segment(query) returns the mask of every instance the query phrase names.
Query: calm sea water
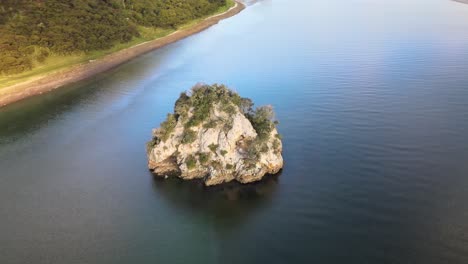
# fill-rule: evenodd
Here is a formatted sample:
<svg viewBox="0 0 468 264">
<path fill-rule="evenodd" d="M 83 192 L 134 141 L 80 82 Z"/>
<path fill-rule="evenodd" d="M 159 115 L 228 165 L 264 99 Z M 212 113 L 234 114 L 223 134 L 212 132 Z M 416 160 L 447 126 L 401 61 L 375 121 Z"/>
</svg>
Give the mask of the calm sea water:
<svg viewBox="0 0 468 264">
<path fill-rule="evenodd" d="M 46 95 L 0 109 L 0 263 L 65 263 L 69 264 L 138 263 L 432 263 L 468 264 L 468 6 L 446 0 L 295 0 L 264 0 L 251 5 L 242 13 L 199 34 L 134 60 L 110 72 Z M 244 187 L 233 185 L 208 190 L 196 183 L 155 180 L 146 169 L 145 142 L 172 107 L 179 93 L 198 82 L 224 83 L 260 104 L 271 104 L 275 107 L 284 139 L 285 168 L 280 176 L 268 178 L 265 182 Z"/>
</svg>

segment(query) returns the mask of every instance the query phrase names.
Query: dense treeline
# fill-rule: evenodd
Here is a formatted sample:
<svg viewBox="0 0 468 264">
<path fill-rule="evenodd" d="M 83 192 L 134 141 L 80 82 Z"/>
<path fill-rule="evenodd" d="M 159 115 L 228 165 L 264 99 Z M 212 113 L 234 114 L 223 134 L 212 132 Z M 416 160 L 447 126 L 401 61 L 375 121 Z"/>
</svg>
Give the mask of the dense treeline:
<svg viewBox="0 0 468 264">
<path fill-rule="evenodd" d="M 175 28 L 179 25 L 214 12 L 222 6 L 226 5 L 226 0 L 0 0 L 0 74 L 13 74 L 32 69 L 38 63 L 44 62 L 50 53 L 61 54 L 71 54 L 77 52 L 86 52 L 111 48 L 114 44 L 128 42 L 139 35 L 138 26 L 166 28 Z"/>
</svg>

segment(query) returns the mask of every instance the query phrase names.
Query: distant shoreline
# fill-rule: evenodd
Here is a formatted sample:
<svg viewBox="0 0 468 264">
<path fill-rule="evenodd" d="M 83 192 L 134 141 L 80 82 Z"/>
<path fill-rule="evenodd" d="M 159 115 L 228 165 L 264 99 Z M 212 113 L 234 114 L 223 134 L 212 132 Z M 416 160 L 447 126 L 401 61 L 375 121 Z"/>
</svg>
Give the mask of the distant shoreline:
<svg viewBox="0 0 468 264">
<path fill-rule="evenodd" d="M 141 55 L 170 44 L 200 32 L 216 24 L 222 20 L 233 16 L 241 12 L 246 6 L 236 0 L 236 4 L 227 11 L 223 13 L 214 15 L 203 20 L 188 28 L 179 30 L 161 38 L 139 44 L 131 47 L 111 54 L 99 59 L 85 63 L 82 63 L 60 71 L 46 75 L 40 78 L 13 85 L 12 86 L 0 89 L 0 107 L 37 95 L 45 93 L 66 85 L 87 79 L 97 74 L 105 72 Z"/>
<path fill-rule="evenodd" d="M 453 1 L 465 4 L 468 4 L 468 0 L 451 0 Z"/>
</svg>

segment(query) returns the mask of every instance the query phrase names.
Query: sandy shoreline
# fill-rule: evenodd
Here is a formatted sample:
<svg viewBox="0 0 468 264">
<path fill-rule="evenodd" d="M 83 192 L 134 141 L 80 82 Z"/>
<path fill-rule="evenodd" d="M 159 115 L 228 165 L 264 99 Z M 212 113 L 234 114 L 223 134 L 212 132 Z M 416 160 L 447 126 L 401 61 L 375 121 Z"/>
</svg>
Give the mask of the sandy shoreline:
<svg viewBox="0 0 468 264">
<path fill-rule="evenodd" d="M 62 86 L 87 79 L 97 74 L 107 71 L 120 65 L 136 57 L 180 40 L 204 30 L 216 24 L 220 21 L 240 13 L 245 7 L 245 5 L 236 1 L 236 5 L 223 13 L 212 16 L 186 29 L 179 30 L 167 36 L 155 40 L 142 43 L 106 56 L 100 59 L 86 63 L 79 64 L 70 68 L 29 81 L 4 88 L 0 90 L 0 107 L 36 95 L 51 91 Z"/>
</svg>

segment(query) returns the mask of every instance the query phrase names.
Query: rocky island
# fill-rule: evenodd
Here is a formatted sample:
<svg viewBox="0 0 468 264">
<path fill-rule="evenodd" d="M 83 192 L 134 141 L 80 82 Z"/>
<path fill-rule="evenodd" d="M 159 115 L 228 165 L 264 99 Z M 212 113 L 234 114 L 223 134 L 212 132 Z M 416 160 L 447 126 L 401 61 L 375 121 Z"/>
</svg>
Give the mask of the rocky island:
<svg viewBox="0 0 468 264">
<path fill-rule="evenodd" d="M 181 94 L 175 105 L 174 113 L 167 115 L 167 119 L 158 128 L 153 130 L 152 140 L 147 144 L 148 162 L 149 169 L 157 176 L 168 177 L 172 176 L 187 180 L 200 179 L 208 186 L 234 181 L 242 183 L 248 183 L 261 180 L 265 175 L 278 173 L 283 166 L 281 135 L 277 133 L 275 117 L 272 106 L 264 106 L 253 109 L 254 104 L 250 99 L 241 97 L 235 92 L 222 85 L 199 85 L 194 87 L 189 91 Z"/>
</svg>

